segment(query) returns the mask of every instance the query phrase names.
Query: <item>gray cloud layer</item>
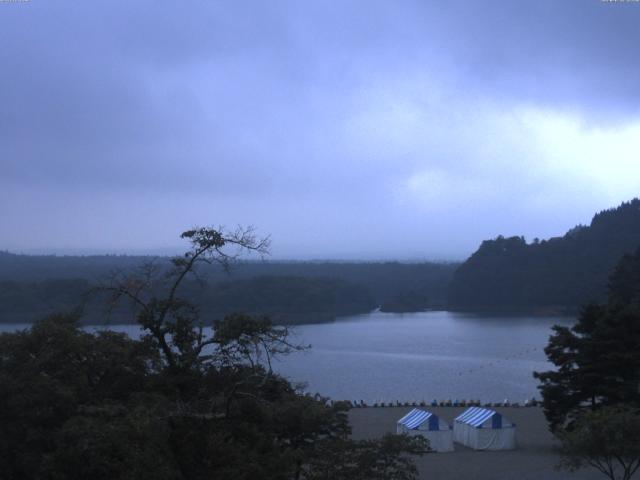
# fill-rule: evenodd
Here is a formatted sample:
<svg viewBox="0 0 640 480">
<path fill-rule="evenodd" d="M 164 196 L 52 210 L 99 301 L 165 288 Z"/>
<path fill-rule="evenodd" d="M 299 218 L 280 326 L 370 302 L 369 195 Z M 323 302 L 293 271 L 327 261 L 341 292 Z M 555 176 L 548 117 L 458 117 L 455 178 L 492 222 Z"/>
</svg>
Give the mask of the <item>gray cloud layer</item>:
<svg viewBox="0 0 640 480">
<path fill-rule="evenodd" d="M 174 246 L 177 233 L 193 224 L 253 224 L 274 237 L 274 254 L 286 257 L 340 257 L 459 258 L 471 252 L 481 239 L 499 234 L 554 235 L 639 191 L 640 71 L 636 48 L 640 43 L 640 3 L 595 1 L 339 2 L 202 2 L 136 1 L 86 2 L 36 1 L 0 4 L 0 65 L 0 213 L 4 219 L 0 247 L 22 250 L 79 249 L 128 250 Z"/>
</svg>

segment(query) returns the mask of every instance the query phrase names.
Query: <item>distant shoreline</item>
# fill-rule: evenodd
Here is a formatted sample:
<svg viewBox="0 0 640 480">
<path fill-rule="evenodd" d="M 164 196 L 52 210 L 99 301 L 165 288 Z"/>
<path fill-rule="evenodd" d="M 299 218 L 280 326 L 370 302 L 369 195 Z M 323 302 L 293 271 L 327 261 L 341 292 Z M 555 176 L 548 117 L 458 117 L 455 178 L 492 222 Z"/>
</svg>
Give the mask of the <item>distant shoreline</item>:
<svg viewBox="0 0 640 480">
<path fill-rule="evenodd" d="M 517 315 L 540 316 L 576 316 L 581 309 L 577 306 L 543 306 L 521 307 L 502 307 L 490 306 L 464 307 L 448 306 L 445 310 L 451 312 L 459 313 L 480 314 L 484 315 L 488 314 L 495 315 Z"/>
<path fill-rule="evenodd" d="M 378 312 L 385 314 L 411 315 L 426 312 L 447 312 L 483 316 L 509 317 L 513 316 L 550 317 L 556 316 L 563 317 L 575 317 L 578 313 L 578 309 L 569 309 L 565 307 L 510 308 L 447 308 L 440 306 L 416 311 L 385 311 L 377 308 L 367 312 L 332 315 L 320 313 L 312 313 L 277 315 L 270 314 L 250 313 L 252 315 L 258 316 L 265 315 L 271 317 L 274 324 L 291 326 L 300 325 L 332 323 L 341 319 L 361 315 L 368 315 Z M 136 319 L 130 314 L 118 313 L 101 319 L 95 318 L 105 314 L 92 312 L 82 317 L 80 323 L 85 326 L 137 325 Z M 0 325 L 14 324 L 19 325 L 31 325 L 55 312 L 48 312 L 4 314 L 0 315 Z M 201 316 L 210 320 L 223 318 L 226 313 L 219 312 L 205 313 Z"/>
</svg>

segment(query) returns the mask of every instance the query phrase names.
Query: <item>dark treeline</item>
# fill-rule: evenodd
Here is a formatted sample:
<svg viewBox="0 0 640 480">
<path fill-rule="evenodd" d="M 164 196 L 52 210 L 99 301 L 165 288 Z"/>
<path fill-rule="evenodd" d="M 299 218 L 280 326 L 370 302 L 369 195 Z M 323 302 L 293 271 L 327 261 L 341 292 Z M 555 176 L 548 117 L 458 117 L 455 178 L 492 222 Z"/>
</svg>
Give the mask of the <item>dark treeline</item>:
<svg viewBox="0 0 640 480">
<path fill-rule="evenodd" d="M 369 312 L 378 305 L 383 311 L 396 312 L 417 311 L 432 308 L 484 309 L 501 310 L 519 309 L 573 313 L 581 305 L 591 301 L 603 301 L 606 296 L 607 278 L 621 256 L 634 251 L 640 244 L 640 200 L 635 199 L 616 208 L 597 213 L 589 226 L 577 226 L 561 237 L 527 243 L 523 237 L 501 237 L 483 242 L 478 250 L 464 263 L 386 263 L 294 262 L 248 261 L 237 263 L 229 274 L 214 268 L 203 269 L 204 288 L 194 282 L 185 286 L 187 297 L 208 315 L 224 315 L 234 311 L 271 315 L 276 322 L 301 323 L 331 320 L 337 316 Z M 129 271 L 153 260 L 160 268 L 168 268 L 169 259 L 137 256 L 28 256 L 0 252 L 0 322 L 31 321 L 53 311 L 69 310 L 85 301 L 84 293 L 115 271 Z M 85 321 L 101 322 L 103 318 L 97 307 L 101 302 L 85 303 Z M 119 322 L 129 318 L 120 310 Z"/>
<path fill-rule="evenodd" d="M 341 279 L 318 277 L 261 276 L 241 280 L 222 282 L 209 289 L 194 290 L 194 294 L 200 294 L 193 300 L 203 311 L 224 314 L 235 311 L 269 315 L 275 322 L 298 323 L 320 319 L 329 319 L 339 315 L 354 314 L 370 311 L 376 307 L 372 297 L 365 287 Z"/>
<path fill-rule="evenodd" d="M 91 333 L 79 328 L 77 315 L 54 315 L 26 329 L 0 335 L 0 478 L 7 479 L 109 480 L 114 479 L 215 480 L 416 480 L 418 472 L 412 456 L 424 454 L 430 445 L 425 438 L 391 434 L 375 440 L 352 440 L 347 414 L 350 404 L 304 393 L 272 370 L 272 359 L 308 349 L 292 342 L 287 327 L 275 327 L 267 317 L 232 314 L 211 323 L 185 298 L 187 280 L 199 277 L 199 267 L 211 262 L 228 266 L 234 258 L 226 253 L 226 247 L 237 247 L 242 251 L 264 251 L 267 243 L 243 229 L 231 233 L 201 227 L 182 233 L 192 246 L 183 256 L 173 257 L 169 269 L 142 268 L 110 277 L 100 289 L 112 306 L 128 301 L 137 304 L 135 319 L 144 333 L 139 340 L 109 330 Z M 200 325 L 212 323 L 213 331 L 208 335 Z"/>
<path fill-rule="evenodd" d="M 340 279 L 322 278 L 260 276 L 246 279 L 202 285 L 194 281 L 186 282 L 183 289 L 185 299 L 198 306 L 203 315 L 213 318 L 220 318 L 232 312 L 243 312 L 256 315 L 268 315 L 277 323 L 304 323 L 333 320 L 336 316 L 369 312 L 377 306 L 366 288 Z M 83 314 L 83 321 L 89 323 L 130 323 L 133 319 L 133 312 L 125 305 L 114 309 L 108 306 L 103 294 L 94 291 L 94 285 L 83 279 L 58 279 L 35 282 L 0 282 L 0 321 L 13 323 L 30 322 L 56 311 L 74 311 L 79 309 Z"/>
<path fill-rule="evenodd" d="M 16 254 L 0 251 L 0 280 L 5 280 L 21 282 L 31 282 L 56 279 L 83 279 L 94 281 L 102 278 L 111 271 L 134 268 L 145 262 L 152 261 L 155 257 L 147 256 L 103 255 L 80 256 L 32 255 Z"/>
<path fill-rule="evenodd" d="M 83 306 L 87 299 L 87 294 L 92 287 L 86 279 L 53 279 L 49 280 L 23 282 L 4 280 L 0 281 L 0 322 L 19 323 L 25 321 L 29 322 L 41 318 L 57 311 L 69 311 L 77 309 Z"/>
<path fill-rule="evenodd" d="M 573 311 L 581 305 L 593 301 L 601 302 L 606 299 L 607 278 L 620 258 L 625 254 L 633 252 L 640 244 L 640 200 L 634 199 L 613 209 L 602 211 L 594 216 L 589 226 L 577 226 L 561 237 L 527 243 L 523 237 L 498 238 L 484 241 L 479 248 L 456 272 L 451 283 L 449 299 L 451 307 L 474 309 L 491 308 L 536 308 L 542 310 Z"/>
<path fill-rule="evenodd" d="M 186 297 L 201 309 L 204 315 L 220 317 L 235 311 L 270 315 L 274 321 L 284 323 L 304 323 L 331 320 L 337 316 L 369 312 L 380 305 L 384 311 L 413 311 L 444 305 L 447 287 L 457 264 L 423 263 L 408 264 L 391 262 L 384 263 L 290 262 L 241 262 L 234 265 L 229 275 L 215 268 L 203 268 L 201 276 L 205 281 L 204 286 L 192 280 L 184 286 Z M 69 311 L 80 305 L 84 308 L 83 322 L 101 323 L 106 320 L 104 303 L 100 298 L 86 295 L 93 287 L 110 276 L 113 271 L 131 271 L 146 263 L 153 262 L 161 269 L 169 267 L 169 260 L 164 258 L 125 256 L 32 256 L 0 253 L 0 322 L 29 322 L 55 311 Z M 110 322 L 131 321 L 131 314 L 121 308 L 109 317 Z"/>
</svg>

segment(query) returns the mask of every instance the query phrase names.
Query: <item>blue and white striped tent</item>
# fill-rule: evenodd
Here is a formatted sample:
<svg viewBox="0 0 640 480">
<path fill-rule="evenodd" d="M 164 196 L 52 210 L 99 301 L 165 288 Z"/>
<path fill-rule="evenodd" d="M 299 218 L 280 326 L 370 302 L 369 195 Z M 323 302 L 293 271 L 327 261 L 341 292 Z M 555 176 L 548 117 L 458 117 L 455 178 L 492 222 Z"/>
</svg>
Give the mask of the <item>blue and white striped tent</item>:
<svg viewBox="0 0 640 480">
<path fill-rule="evenodd" d="M 398 434 L 421 435 L 428 439 L 430 447 L 433 451 L 442 452 L 453 451 L 453 433 L 450 426 L 433 413 L 419 409 L 414 409 L 397 421 L 397 426 L 396 430 Z"/>
<path fill-rule="evenodd" d="M 515 424 L 506 419 L 503 415 L 493 410 L 479 407 L 471 407 L 466 410 L 454 420 L 453 436 L 455 441 L 462 444 L 477 450 L 506 450 L 516 448 L 516 433 Z"/>
</svg>

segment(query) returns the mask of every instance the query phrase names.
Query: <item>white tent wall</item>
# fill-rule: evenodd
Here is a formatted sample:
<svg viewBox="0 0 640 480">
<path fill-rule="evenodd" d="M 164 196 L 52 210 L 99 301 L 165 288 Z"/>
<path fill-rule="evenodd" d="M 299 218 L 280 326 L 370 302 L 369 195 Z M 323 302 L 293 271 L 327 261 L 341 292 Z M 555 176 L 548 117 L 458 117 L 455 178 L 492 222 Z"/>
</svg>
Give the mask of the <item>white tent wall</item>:
<svg viewBox="0 0 640 480">
<path fill-rule="evenodd" d="M 450 452 L 454 451 L 453 438 L 453 431 L 449 429 L 450 430 L 428 431 L 413 431 L 410 435 L 423 435 L 429 442 L 430 449 L 437 452 Z"/>
<path fill-rule="evenodd" d="M 407 418 L 410 414 L 418 410 L 415 409 L 398 421 L 396 432 L 399 434 L 406 434 L 412 436 L 420 435 L 426 438 L 429 442 L 430 449 L 437 452 L 450 452 L 454 450 L 453 441 L 453 431 L 448 423 L 434 415 L 430 414 L 432 422 L 425 421 L 413 428 L 409 428 L 400 421 Z"/>
<path fill-rule="evenodd" d="M 454 422 L 454 441 L 461 444 L 477 450 L 507 450 L 516 448 L 516 429 L 514 424 L 503 417 L 500 418 L 499 427 L 495 426 L 492 417 L 488 417 L 481 425 L 471 425 L 457 419 Z"/>
<path fill-rule="evenodd" d="M 468 425 L 456 422 L 454 425 L 453 432 L 454 442 L 469 446 L 472 444 L 472 432 L 473 428 Z"/>
<path fill-rule="evenodd" d="M 397 434 L 406 434 L 412 436 L 424 436 L 429 442 L 430 449 L 437 452 L 449 452 L 454 451 L 453 438 L 453 431 L 449 427 L 445 430 L 436 430 L 434 431 L 418 429 L 408 429 L 401 425 L 397 425 Z"/>
<path fill-rule="evenodd" d="M 477 450 L 508 450 L 516 448 L 516 440 L 515 427 L 510 427 L 498 429 L 488 428 L 479 428 L 457 423 L 454 427 L 454 441 L 461 444 Z"/>
<path fill-rule="evenodd" d="M 477 435 L 476 433 L 475 448 L 477 450 L 511 450 L 516 448 L 515 427 L 506 427 L 508 428 L 497 429 L 485 428 L 476 429 Z"/>
</svg>

